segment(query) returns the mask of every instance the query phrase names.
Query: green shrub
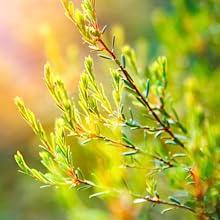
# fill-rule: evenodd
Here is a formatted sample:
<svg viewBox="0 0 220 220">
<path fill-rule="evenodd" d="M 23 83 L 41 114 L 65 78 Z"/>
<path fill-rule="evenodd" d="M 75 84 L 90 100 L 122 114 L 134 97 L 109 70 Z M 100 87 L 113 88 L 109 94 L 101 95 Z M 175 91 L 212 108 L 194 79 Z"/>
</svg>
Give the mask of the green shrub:
<svg viewBox="0 0 220 220">
<path fill-rule="evenodd" d="M 79 83 L 79 100 L 75 102 L 65 89 L 63 81 L 56 76 L 49 64 L 45 64 L 45 83 L 61 114 L 60 118 L 56 118 L 54 132 L 48 134 L 32 112 L 28 109 L 19 97 L 15 101 L 21 114 L 41 141 L 39 156 L 46 172 L 30 168 L 26 163 L 21 153 L 17 152 L 15 159 L 22 172 L 43 183 L 43 186 L 62 186 L 73 187 L 77 190 L 88 189 L 90 194 L 89 198 L 98 197 L 110 202 L 111 198 L 119 198 L 126 196 L 127 200 L 132 199 L 136 207 L 149 203 L 162 207 L 161 214 L 177 209 L 181 209 L 191 213 L 199 219 L 219 219 L 220 197 L 219 199 L 220 181 L 219 168 L 220 164 L 219 149 L 217 142 L 219 128 L 210 124 L 201 106 L 197 101 L 194 91 L 195 85 L 193 80 L 189 80 L 185 86 L 184 94 L 186 101 L 182 103 L 182 113 L 179 117 L 173 103 L 173 92 L 169 92 L 167 61 L 165 57 L 160 57 L 147 69 L 138 67 L 138 58 L 134 50 L 127 46 L 123 47 L 120 55 L 116 47 L 117 43 L 117 36 L 112 36 L 112 42 L 110 46 L 105 36 L 108 26 L 100 27 L 97 20 L 94 0 L 83 0 L 81 9 L 75 9 L 74 4 L 68 0 L 62 0 L 67 16 L 75 25 L 81 34 L 83 41 L 105 62 L 111 62 L 116 64 L 109 69 L 112 80 L 112 99 L 106 92 L 102 84 L 97 83 L 94 72 L 94 62 L 90 56 L 85 59 L 84 70 Z M 88 156 L 86 160 L 82 170 L 75 165 L 71 142 L 74 138 L 78 139 L 81 145 L 88 146 Z M 137 209 L 140 214 L 141 209 Z"/>
</svg>

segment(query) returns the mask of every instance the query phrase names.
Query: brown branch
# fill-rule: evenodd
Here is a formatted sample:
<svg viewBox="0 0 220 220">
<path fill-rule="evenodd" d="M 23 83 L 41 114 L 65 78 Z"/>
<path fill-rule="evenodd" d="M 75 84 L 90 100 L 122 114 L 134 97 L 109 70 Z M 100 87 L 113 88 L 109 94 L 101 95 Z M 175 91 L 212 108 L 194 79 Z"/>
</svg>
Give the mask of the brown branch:
<svg viewBox="0 0 220 220">
<path fill-rule="evenodd" d="M 168 166 L 167 168 L 171 168 L 175 166 L 173 163 L 168 160 L 163 159 L 163 158 L 156 155 L 152 155 L 153 158 L 159 161 L 160 161 Z"/>
<path fill-rule="evenodd" d="M 170 135 L 173 139 L 175 141 L 183 148 L 184 148 L 184 144 L 176 138 L 172 131 L 171 131 L 169 127 L 164 124 L 154 110 L 150 105 L 146 99 L 144 97 L 135 84 L 133 80 L 127 70 L 122 66 L 120 62 L 117 58 L 114 52 L 115 51 L 110 50 L 109 48 L 101 38 L 100 36 L 97 40 L 97 42 L 99 42 L 103 48 L 112 58 L 124 75 L 125 77 L 128 81 L 133 87 L 133 88 L 141 100 L 147 108 L 149 112 L 150 112 L 161 127 L 163 127 L 163 130 Z"/>
<path fill-rule="evenodd" d="M 163 200 L 162 200 L 157 197 L 154 198 L 147 196 L 142 199 L 144 199 L 149 202 L 160 205 L 166 205 L 178 208 L 184 209 L 192 212 L 195 213 L 195 210 L 189 207 L 182 204 L 180 204 L 176 203 Z"/>
</svg>

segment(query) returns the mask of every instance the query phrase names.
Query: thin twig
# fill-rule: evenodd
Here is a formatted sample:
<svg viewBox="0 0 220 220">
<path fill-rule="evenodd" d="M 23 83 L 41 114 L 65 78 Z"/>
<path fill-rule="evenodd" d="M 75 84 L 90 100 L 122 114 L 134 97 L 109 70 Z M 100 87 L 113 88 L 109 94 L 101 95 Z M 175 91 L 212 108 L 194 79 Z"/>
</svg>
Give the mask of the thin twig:
<svg viewBox="0 0 220 220">
<path fill-rule="evenodd" d="M 95 135 L 94 137 L 98 139 L 100 139 L 110 143 L 114 145 L 120 146 L 126 148 L 132 149 L 136 151 L 137 153 L 140 152 L 138 153 L 142 152 L 139 148 L 133 145 L 128 145 L 121 142 L 116 141 L 101 135 Z"/>
<path fill-rule="evenodd" d="M 171 202 L 163 200 L 160 199 L 156 197 L 154 198 L 152 198 L 148 196 L 147 196 L 142 199 L 144 199 L 149 202 L 156 204 L 163 205 L 168 205 L 173 207 L 185 209 L 194 213 L 196 213 L 194 212 L 196 211 L 188 206 L 181 204 Z"/>
<path fill-rule="evenodd" d="M 133 88 L 148 110 L 153 116 L 160 126 L 164 128 L 162 129 L 172 137 L 174 141 L 177 141 L 177 145 L 178 144 L 183 148 L 184 148 L 184 144 L 176 138 L 172 131 L 171 131 L 169 127 L 164 124 L 154 110 L 150 105 L 146 99 L 144 97 L 135 84 L 133 80 L 127 70 L 122 66 L 120 62 L 117 58 L 114 52 L 110 49 L 108 47 L 101 37 L 100 36 L 97 40 L 97 42 L 99 42 L 104 49 L 112 58 L 124 75 L 128 81 L 133 87 Z"/>
</svg>

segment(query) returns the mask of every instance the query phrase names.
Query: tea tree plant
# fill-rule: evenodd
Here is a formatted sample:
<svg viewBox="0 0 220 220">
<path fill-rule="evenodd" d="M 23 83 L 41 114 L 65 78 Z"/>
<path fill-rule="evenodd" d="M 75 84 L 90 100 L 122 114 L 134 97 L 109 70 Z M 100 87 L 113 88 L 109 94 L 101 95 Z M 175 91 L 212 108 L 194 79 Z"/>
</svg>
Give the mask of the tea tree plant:
<svg viewBox="0 0 220 220">
<path fill-rule="evenodd" d="M 84 70 L 79 83 L 79 101 L 74 101 L 67 91 L 62 80 L 54 74 L 50 64 L 45 64 L 44 75 L 45 83 L 50 93 L 61 113 L 60 117 L 56 119 L 54 131 L 48 134 L 31 110 L 30 111 L 19 97 L 14 100 L 22 116 L 27 122 L 41 141 L 39 157 L 47 172 L 43 172 L 29 167 L 20 152 L 15 155 L 15 159 L 22 172 L 43 183 L 43 186 L 65 186 L 74 187 L 78 190 L 87 189 L 91 192 L 90 198 L 104 196 L 115 196 L 130 195 L 137 206 L 141 206 L 148 202 L 156 206 L 163 206 L 161 214 L 177 209 L 184 210 L 191 213 L 199 219 L 218 219 L 220 202 L 219 193 L 219 149 L 216 145 L 215 138 L 207 122 L 203 129 L 199 128 L 199 115 L 192 122 L 192 129 L 200 129 L 201 137 L 204 132 L 203 143 L 196 136 L 200 132 L 188 132 L 182 123 L 172 103 L 172 97 L 169 93 L 167 76 L 168 72 L 166 57 L 160 57 L 145 71 L 138 66 L 137 58 L 134 50 L 127 46 L 123 48 L 121 55 L 117 47 L 117 36 L 113 36 L 111 46 L 105 36 L 107 26 L 101 27 L 98 22 L 94 0 L 84 0 L 81 5 L 81 9 L 77 9 L 71 0 L 62 0 L 67 17 L 73 22 L 79 31 L 84 42 L 105 62 L 111 62 L 115 65 L 109 70 L 112 80 L 112 98 L 108 96 L 102 84 L 96 82 L 93 59 L 89 56 L 85 58 Z M 102 156 L 109 160 L 117 170 L 107 183 L 101 174 L 95 176 L 88 173 L 96 173 L 91 165 L 91 170 L 84 172 L 75 166 L 74 157 L 68 137 L 76 137 L 82 145 L 92 146 L 94 150 L 94 158 L 99 150 L 103 152 Z M 103 168 L 103 172 L 109 173 L 108 166 Z M 180 191 L 184 198 L 179 198 Z M 165 191 L 164 187 L 163 182 L 167 186 Z"/>
</svg>

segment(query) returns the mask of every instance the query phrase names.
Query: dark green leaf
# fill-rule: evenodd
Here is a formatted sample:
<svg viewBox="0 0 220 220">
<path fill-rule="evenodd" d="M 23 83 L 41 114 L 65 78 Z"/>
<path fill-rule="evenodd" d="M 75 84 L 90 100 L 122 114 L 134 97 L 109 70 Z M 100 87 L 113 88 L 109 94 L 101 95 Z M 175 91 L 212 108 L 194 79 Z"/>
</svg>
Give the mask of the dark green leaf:
<svg viewBox="0 0 220 220">
<path fill-rule="evenodd" d="M 134 89 L 134 87 L 128 80 L 124 79 L 123 80 L 126 85 L 127 86 L 132 89 Z"/>
<path fill-rule="evenodd" d="M 148 78 L 146 82 L 145 96 L 147 98 L 149 94 L 150 88 L 150 81 Z"/>
<path fill-rule="evenodd" d="M 100 54 L 97 55 L 100 57 L 108 60 L 112 60 L 112 58 L 106 55 Z"/>
<path fill-rule="evenodd" d="M 115 41 L 116 37 L 114 36 L 113 35 L 112 42 L 112 50 L 114 50 L 115 46 Z"/>
<path fill-rule="evenodd" d="M 126 59 L 124 55 L 122 55 L 121 58 L 122 67 L 125 68 L 126 68 Z"/>
<path fill-rule="evenodd" d="M 168 199 L 173 202 L 179 205 L 182 203 L 176 198 L 172 196 L 169 196 Z"/>
</svg>

